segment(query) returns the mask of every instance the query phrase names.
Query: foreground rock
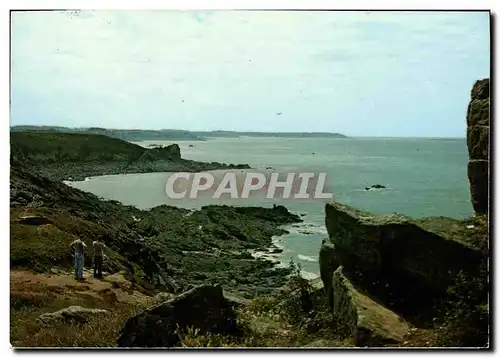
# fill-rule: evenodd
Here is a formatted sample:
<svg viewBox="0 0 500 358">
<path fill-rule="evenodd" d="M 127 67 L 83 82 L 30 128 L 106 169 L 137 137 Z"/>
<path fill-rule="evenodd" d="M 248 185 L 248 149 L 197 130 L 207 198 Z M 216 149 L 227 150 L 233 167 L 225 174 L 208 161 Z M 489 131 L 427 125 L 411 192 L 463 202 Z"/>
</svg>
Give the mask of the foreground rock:
<svg viewBox="0 0 500 358">
<path fill-rule="evenodd" d="M 211 333 L 234 335 L 240 334 L 236 321 L 236 316 L 228 300 L 224 297 L 222 287 L 218 285 L 200 285 L 172 299 L 154 306 L 136 316 L 129 319 L 121 331 L 117 346 L 124 347 L 173 347 L 179 344 L 182 331 L 188 328 L 199 330 L 200 334 Z"/>
<path fill-rule="evenodd" d="M 350 281 L 344 274 L 343 267 L 339 267 L 335 272 L 333 276 L 334 306 L 334 312 L 338 318 L 341 326 L 345 326 L 352 335 L 357 346 L 378 346 L 389 343 L 396 343 L 403 342 L 409 332 L 409 326 L 403 319 L 396 314 L 356 289 Z"/>
<path fill-rule="evenodd" d="M 473 275 L 477 271 L 481 257 L 479 242 L 484 240 L 483 236 L 468 229 L 466 222 L 443 217 L 428 218 L 419 220 L 413 220 L 400 214 L 380 215 L 361 211 L 343 204 L 333 202 L 326 204 L 326 225 L 331 242 L 334 246 L 338 263 L 358 273 L 368 279 L 397 276 L 402 279 L 413 277 L 427 287 L 444 291 L 460 271 Z M 334 270 L 335 266 L 328 269 Z"/>
<path fill-rule="evenodd" d="M 88 321 L 91 317 L 98 315 L 104 315 L 109 311 L 102 309 L 94 309 L 86 308 L 79 306 L 71 306 L 69 307 L 55 312 L 42 314 L 38 318 L 42 323 L 47 324 L 55 323 L 59 322 L 72 323 L 84 323 Z"/>
<path fill-rule="evenodd" d="M 478 214 L 484 214 L 488 212 L 488 202 L 489 192 L 488 188 L 489 182 L 489 136 L 490 114 L 490 96 L 489 79 L 484 79 L 476 82 L 471 92 L 471 100 L 468 107 L 467 116 L 467 143 L 469 156 L 468 171 L 468 176 L 470 184 L 471 198 L 474 210 Z"/>
</svg>

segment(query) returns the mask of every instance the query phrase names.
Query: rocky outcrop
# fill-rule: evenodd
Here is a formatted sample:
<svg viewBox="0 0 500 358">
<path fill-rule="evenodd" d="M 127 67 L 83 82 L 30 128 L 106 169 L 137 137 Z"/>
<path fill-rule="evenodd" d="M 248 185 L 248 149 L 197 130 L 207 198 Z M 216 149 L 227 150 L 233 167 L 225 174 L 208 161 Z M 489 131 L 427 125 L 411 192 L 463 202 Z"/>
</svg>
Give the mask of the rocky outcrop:
<svg viewBox="0 0 500 358">
<path fill-rule="evenodd" d="M 484 255 L 486 227 L 477 218 L 462 221 L 443 217 L 436 217 L 414 220 L 400 214 L 372 214 L 335 202 L 326 204 L 326 226 L 329 236 L 323 243 L 320 253 L 321 276 L 327 296 L 341 326 L 354 337 L 358 345 L 375 345 L 402 341 L 407 325 L 399 319 L 400 314 L 412 322 L 426 320 L 423 324 L 429 324 L 427 314 L 436 315 L 436 302 L 448 302 L 442 299 L 457 277 L 478 277 Z"/>
<path fill-rule="evenodd" d="M 324 289 L 324 292 L 328 299 L 330 306 L 333 306 L 333 289 L 332 284 L 333 272 L 340 266 L 339 261 L 336 255 L 335 248 L 334 244 L 327 239 L 322 240 L 322 244 L 319 255 L 320 274 Z"/>
<path fill-rule="evenodd" d="M 37 226 L 41 225 L 52 224 L 51 220 L 47 218 L 42 216 L 31 215 L 29 216 L 23 216 L 19 217 L 18 221 L 20 224 L 27 225 L 32 225 Z"/>
<path fill-rule="evenodd" d="M 338 263 L 369 278 L 394 276 L 395 272 L 400 276 L 414 277 L 430 288 L 442 289 L 446 290 L 447 286 L 460 271 L 473 274 L 478 267 L 481 257 L 479 250 L 475 245 L 477 241 L 484 240 L 482 236 L 475 237 L 475 231 L 468 228 L 465 222 L 449 218 L 439 217 L 414 220 L 399 214 L 380 215 L 362 211 L 339 203 L 331 202 L 326 205 L 326 225 L 332 245 L 334 245 Z"/>
<path fill-rule="evenodd" d="M 357 346 L 379 346 L 388 343 L 396 343 L 403 342 L 409 331 L 409 326 L 403 319 L 393 312 L 359 291 L 354 286 L 344 273 L 342 266 L 337 269 L 333 275 L 334 307 L 334 312 L 340 321 L 340 325 L 346 327 L 352 335 Z"/>
<path fill-rule="evenodd" d="M 489 79 L 482 79 L 475 83 L 471 92 L 471 100 L 468 107 L 467 114 L 467 143 L 469 156 L 468 171 L 468 175 L 470 186 L 472 204 L 476 214 L 484 214 L 488 212 L 489 187 L 489 136 L 490 114 L 490 88 Z"/>
<path fill-rule="evenodd" d="M 136 316 L 129 319 L 121 331 L 117 344 L 121 347 L 175 347 L 180 341 L 179 333 L 188 328 L 193 328 L 201 333 L 240 334 L 236 322 L 236 316 L 231 305 L 224 296 L 221 285 L 201 285 L 169 300 L 149 308 Z"/>
<path fill-rule="evenodd" d="M 85 323 L 92 317 L 105 314 L 109 311 L 101 309 L 94 309 L 86 308 L 79 306 L 70 306 L 70 307 L 63 309 L 50 313 L 44 313 L 37 318 L 44 324 L 49 324 L 58 322 L 75 323 Z"/>
</svg>

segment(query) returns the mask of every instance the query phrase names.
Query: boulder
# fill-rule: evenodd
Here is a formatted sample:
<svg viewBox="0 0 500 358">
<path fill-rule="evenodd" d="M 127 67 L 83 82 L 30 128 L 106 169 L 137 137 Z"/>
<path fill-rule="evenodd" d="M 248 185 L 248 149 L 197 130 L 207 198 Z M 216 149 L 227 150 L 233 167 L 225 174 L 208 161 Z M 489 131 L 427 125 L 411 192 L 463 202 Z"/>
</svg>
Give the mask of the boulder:
<svg viewBox="0 0 500 358">
<path fill-rule="evenodd" d="M 69 322 L 83 323 L 87 322 L 93 316 L 106 314 L 109 311 L 102 309 L 94 309 L 86 308 L 79 306 L 70 306 L 70 307 L 63 309 L 50 313 L 46 313 L 39 316 L 38 318 L 42 323 L 47 324 L 59 322 L 71 323 Z"/>
<path fill-rule="evenodd" d="M 460 271 L 474 276 L 477 272 L 482 255 L 478 243 L 484 241 L 484 237 L 467 229 L 467 222 L 443 217 L 437 217 L 413 220 L 400 214 L 375 214 L 359 210 L 349 206 L 334 202 L 326 203 L 326 225 L 330 241 L 335 246 L 335 256 L 338 260 L 330 269 L 335 270 L 335 265 L 339 264 L 368 278 L 387 277 L 396 275 L 416 278 L 430 288 L 445 290 Z"/>
<path fill-rule="evenodd" d="M 471 195 L 471 201 L 476 214 L 484 214 L 488 212 L 489 190 L 489 136 L 490 114 L 490 96 L 489 79 L 483 79 L 476 82 L 473 87 L 471 93 L 471 98 L 467 112 L 467 144 L 469 156 L 468 173 Z"/>
<path fill-rule="evenodd" d="M 360 292 L 352 283 L 344 273 L 342 265 L 334 272 L 333 277 L 334 305 L 334 313 L 339 322 L 340 327 L 344 327 L 354 338 L 355 346 L 378 346 L 389 343 L 396 343 L 403 342 L 409 333 L 409 326 L 402 318 L 390 310 L 375 301 L 365 294 Z"/>
<path fill-rule="evenodd" d="M 25 216 L 19 217 L 18 221 L 20 224 L 29 225 L 33 225 L 37 226 L 41 225 L 52 224 L 52 222 L 50 219 L 43 216 L 33 215 L 29 215 L 31 216 Z"/>
<path fill-rule="evenodd" d="M 171 299 L 174 295 L 170 293 L 164 292 L 159 292 L 159 293 L 155 295 L 153 299 L 155 305 L 156 304 L 160 304 L 165 302 Z"/>
<path fill-rule="evenodd" d="M 169 300 L 151 307 L 139 314 L 129 319 L 121 331 L 118 340 L 118 346 L 123 347 L 175 347 L 180 341 L 179 333 L 188 328 L 198 329 L 200 333 L 235 334 L 240 333 L 236 323 L 236 316 L 228 300 L 224 297 L 222 287 L 218 285 L 207 285 L 196 287 Z"/>
</svg>

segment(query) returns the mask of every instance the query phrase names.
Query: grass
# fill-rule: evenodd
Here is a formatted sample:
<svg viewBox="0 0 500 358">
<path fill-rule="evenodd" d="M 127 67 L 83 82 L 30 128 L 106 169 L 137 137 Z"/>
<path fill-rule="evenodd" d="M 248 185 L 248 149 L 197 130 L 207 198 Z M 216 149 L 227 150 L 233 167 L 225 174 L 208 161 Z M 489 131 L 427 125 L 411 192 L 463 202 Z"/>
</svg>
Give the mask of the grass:
<svg viewBox="0 0 500 358">
<path fill-rule="evenodd" d="M 102 135 L 71 133 L 14 132 L 10 133 L 11 153 L 19 159 L 24 158 L 38 163 L 43 162 L 51 163 L 56 162 L 70 162 L 93 161 L 100 160 L 104 161 L 111 160 L 137 160 L 145 151 L 145 149 L 137 145 L 118 139 Z"/>
<path fill-rule="evenodd" d="M 63 288 L 38 285 L 29 285 L 29 291 L 21 284 L 17 284 L 11 292 L 10 301 L 10 340 L 13 347 L 114 347 L 120 330 L 128 319 L 147 306 L 151 302 L 138 301 L 133 305 L 110 301 L 89 296 L 83 296 L 77 298 L 64 295 Z M 92 317 L 86 322 L 82 324 L 74 323 L 57 323 L 46 325 L 36 319 L 42 314 L 49 312 L 53 312 L 74 305 L 78 305 L 84 307 L 105 309 L 109 311 L 104 318 L 100 316 Z"/>
</svg>

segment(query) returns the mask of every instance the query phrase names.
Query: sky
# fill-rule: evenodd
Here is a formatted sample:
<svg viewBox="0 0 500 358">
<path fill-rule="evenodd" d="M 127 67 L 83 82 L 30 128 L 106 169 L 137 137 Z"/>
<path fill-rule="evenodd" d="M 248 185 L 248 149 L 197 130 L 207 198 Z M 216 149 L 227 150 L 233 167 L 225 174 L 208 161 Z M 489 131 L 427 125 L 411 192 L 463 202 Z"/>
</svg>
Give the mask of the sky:
<svg viewBox="0 0 500 358">
<path fill-rule="evenodd" d="M 212 11 L 120 11 L 40 12 L 13 12 L 11 19 L 11 125 L 50 125 L 82 127 L 207 130 L 306 132 L 339 132 L 350 136 L 415 137 L 464 137 L 466 111 L 472 86 L 477 79 L 489 77 L 490 61 L 489 13 L 485 12 L 348 12 Z"/>
</svg>

